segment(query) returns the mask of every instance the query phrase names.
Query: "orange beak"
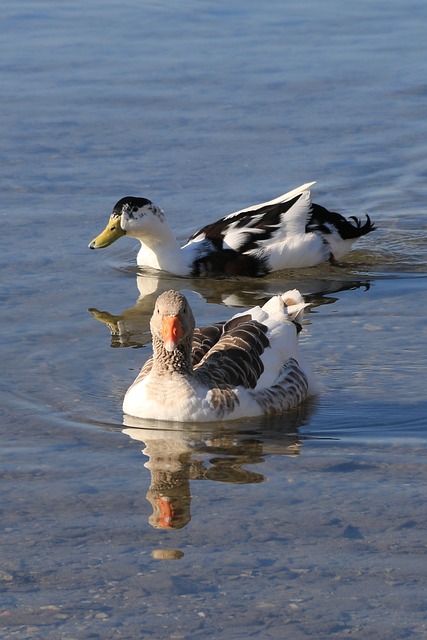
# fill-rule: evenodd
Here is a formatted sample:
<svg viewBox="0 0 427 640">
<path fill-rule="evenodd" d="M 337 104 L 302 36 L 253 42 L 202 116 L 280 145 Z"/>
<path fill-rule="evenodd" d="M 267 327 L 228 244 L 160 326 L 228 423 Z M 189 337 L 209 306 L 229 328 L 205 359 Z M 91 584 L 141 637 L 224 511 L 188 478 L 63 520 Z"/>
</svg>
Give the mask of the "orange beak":
<svg viewBox="0 0 427 640">
<path fill-rule="evenodd" d="M 183 329 L 180 321 L 178 316 L 164 316 L 162 320 L 161 334 L 164 344 L 166 350 L 171 351 L 175 350 L 177 346 L 179 341 L 183 335 Z"/>
</svg>

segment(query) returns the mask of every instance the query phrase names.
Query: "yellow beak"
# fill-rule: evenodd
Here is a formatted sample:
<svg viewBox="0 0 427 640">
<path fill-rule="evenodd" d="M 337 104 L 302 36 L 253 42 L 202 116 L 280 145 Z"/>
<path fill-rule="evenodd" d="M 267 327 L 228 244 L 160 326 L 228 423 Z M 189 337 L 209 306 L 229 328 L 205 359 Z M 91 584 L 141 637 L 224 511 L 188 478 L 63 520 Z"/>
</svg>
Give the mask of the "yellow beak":
<svg viewBox="0 0 427 640">
<path fill-rule="evenodd" d="M 115 216 L 111 216 L 107 225 L 105 229 L 96 237 L 91 241 L 88 245 L 90 249 L 98 249 L 107 247 L 110 245 L 126 233 L 120 226 L 120 217 Z"/>
</svg>

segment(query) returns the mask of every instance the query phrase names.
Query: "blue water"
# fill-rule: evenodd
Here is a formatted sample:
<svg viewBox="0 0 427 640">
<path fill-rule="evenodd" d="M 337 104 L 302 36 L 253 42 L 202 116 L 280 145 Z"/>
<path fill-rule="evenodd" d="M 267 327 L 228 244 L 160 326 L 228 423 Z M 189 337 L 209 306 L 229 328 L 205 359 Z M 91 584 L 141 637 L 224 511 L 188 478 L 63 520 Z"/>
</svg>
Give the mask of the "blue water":
<svg viewBox="0 0 427 640">
<path fill-rule="evenodd" d="M 4 0 L 0 10 L 1 156 L 1 438 L 0 637 L 19 640 L 154 639 L 356 639 L 397 640 L 426 636 L 425 597 L 427 406 L 425 376 L 426 357 L 427 157 L 425 3 L 404 1 L 314 2 L 150 2 Z M 227 318 L 239 310 L 296 285 L 312 304 L 301 338 L 305 354 L 323 385 L 321 396 L 285 416 L 206 426 L 144 428 L 122 421 L 122 396 L 150 352 L 149 318 L 158 292 L 172 287 L 186 291 L 199 324 Z M 104 251 L 90 252 L 86 245 L 105 225 L 115 201 L 127 194 L 146 196 L 163 208 L 180 241 L 217 216 L 272 197 L 313 179 L 313 201 L 348 215 L 371 215 L 379 229 L 359 242 L 342 267 L 329 266 L 279 273 L 260 280 L 194 280 L 145 273 L 135 267 L 136 244 L 125 237 Z M 174 529 L 162 528 L 161 497 L 172 500 Z"/>
</svg>

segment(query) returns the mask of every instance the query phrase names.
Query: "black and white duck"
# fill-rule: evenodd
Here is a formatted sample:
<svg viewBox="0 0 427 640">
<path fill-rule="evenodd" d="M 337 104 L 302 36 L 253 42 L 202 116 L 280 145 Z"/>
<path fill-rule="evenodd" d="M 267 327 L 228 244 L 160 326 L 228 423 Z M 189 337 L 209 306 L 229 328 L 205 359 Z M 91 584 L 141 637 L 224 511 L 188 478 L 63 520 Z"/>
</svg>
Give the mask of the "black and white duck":
<svg viewBox="0 0 427 640">
<path fill-rule="evenodd" d="M 103 232 L 90 242 L 89 247 L 95 249 L 107 247 L 123 235 L 138 239 L 141 244 L 137 257 L 137 265 L 168 272 L 180 276 L 226 275 L 231 276 L 241 275 L 254 277 L 285 269 L 311 267 L 327 261 L 334 262 L 341 260 L 358 238 L 376 229 L 367 214 L 365 223 L 353 215 L 348 219 L 311 201 L 310 187 L 316 183 L 312 182 L 303 185 L 273 200 L 231 213 L 195 232 L 181 248 L 161 209 L 147 198 L 127 196 L 117 202 Z"/>
</svg>

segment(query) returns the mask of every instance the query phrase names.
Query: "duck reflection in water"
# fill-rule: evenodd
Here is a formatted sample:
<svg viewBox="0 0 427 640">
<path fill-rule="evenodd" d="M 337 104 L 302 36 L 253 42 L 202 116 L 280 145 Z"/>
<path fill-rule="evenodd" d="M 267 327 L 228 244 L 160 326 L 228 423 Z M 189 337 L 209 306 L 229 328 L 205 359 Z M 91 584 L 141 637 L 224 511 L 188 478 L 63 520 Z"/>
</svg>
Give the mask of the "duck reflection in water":
<svg viewBox="0 0 427 640">
<path fill-rule="evenodd" d="M 306 302 L 310 303 L 311 307 L 334 303 L 337 299 L 332 295 L 343 291 L 362 288 L 369 289 L 369 281 L 340 279 L 332 280 L 311 277 L 299 279 L 296 283 L 295 277 L 259 281 L 251 279 L 232 280 L 226 279 L 209 279 L 197 280 L 178 278 L 163 273 L 162 276 L 144 273 L 137 275 L 136 282 L 139 294 L 135 305 L 117 314 L 91 307 L 88 310 L 96 320 L 106 325 L 111 335 L 111 347 L 116 348 L 129 347 L 138 348 L 151 343 L 150 321 L 157 296 L 170 289 L 180 290 L 184 293 L 191 291 L 209 303 L 218 304 L 236 308 L 247 308 L 258 304 L 262 305 L 271 297 L 295 286 L 301 291 Z"/>
<path fill-rule="evenodd" d="M 191 492 L 190 481 L 206 480 L 234 484 L 251 484 L 264 482 L 266 478 L 261 472 L 247 469 L 248 465 L 261 465 L 267 455 L 299 456 L 303 439 L 299 434 L 299 428 L 308 422 L 314 411 L 316 400 L 312 398 L 282 415 L 256 418 L 227 424 L 189 425 L 166 423 L 147 429 L 147 422 L 125 415 L 123 433 L 134 440 L 144 443 L 143 453 L 149 460 L 143 465 L 150 471 L 151 481 L 146 496 L 152 507 L 153 512 L 148 521 L 154 529 L 181 529 L 191 521 Z"/>
</svg>

